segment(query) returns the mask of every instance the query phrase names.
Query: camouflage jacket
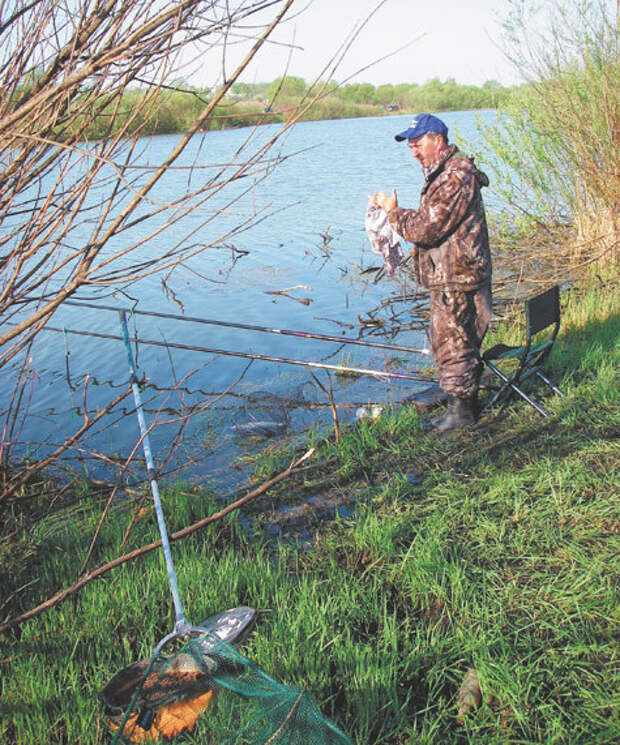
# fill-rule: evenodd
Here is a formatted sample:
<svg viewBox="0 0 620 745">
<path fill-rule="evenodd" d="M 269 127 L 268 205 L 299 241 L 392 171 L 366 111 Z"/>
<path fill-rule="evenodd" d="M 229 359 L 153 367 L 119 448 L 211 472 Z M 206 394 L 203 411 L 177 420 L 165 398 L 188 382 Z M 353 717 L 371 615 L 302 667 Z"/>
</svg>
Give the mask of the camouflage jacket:
<svg viewBox="0 0 620 745">
<path fill-rule="evenodd" d="M 475 290 L 485 285 L 491 281 L 491 260 L 487 226 L 480 188 L 489 184 L 487 176 L 476 168 L 472 159 L 465 156 L 452 144 L 443 154 L 439 162 L 428 174 L 422 189 L 419 210 L 414 210 L 397 207 L 388 213 L 389 220 L 396 231 L 415 246 L 414 257 L 421 284 L 430 289 L 448 289 Z"/>
</svg>

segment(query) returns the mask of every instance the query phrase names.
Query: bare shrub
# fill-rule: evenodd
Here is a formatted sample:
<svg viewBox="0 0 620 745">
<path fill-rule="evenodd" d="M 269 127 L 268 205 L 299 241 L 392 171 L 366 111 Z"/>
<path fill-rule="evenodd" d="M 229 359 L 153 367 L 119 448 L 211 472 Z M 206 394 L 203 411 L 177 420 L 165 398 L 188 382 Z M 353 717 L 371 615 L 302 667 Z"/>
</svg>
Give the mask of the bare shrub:
<svg viewBox="0 0 620 745">
<path fill-rule="evenodd" d="M 88 296 L 95 288 L 122 287 L 160 271 L 166 283 L 176 268 L 199 253 L 224 243 L 265 216 L 252 204 L 230 217 L 231 207 L 246 196 L 284 157 L 273 153 L 272 146 L 325 91 L 326 82 L 303 99 L 280 128 L 258 137 L 258 127 L 265 119 L 262 111 L 241 145 L 222 163 L 205 163 L 206 158 L 181 158 L 192 138 L 201 138 L 221 113 L 225 96 L 289 11 L 294 0 L 243 0 L 234 4 L 218 0 L 18 0 L 0 16 L 0 258 L 0 369 L 19 371 L 0 428 L 0 508 L 5 497 L 16 497 L 32 474 L 78 444 L 127 395 L 111 401 L 104 411 L 87 412 L 87 380 L 83 390 L 84 422 L 44 460 L 16 471 L 13 446 L 28 404 L 29 381 L 34 373 L 27 353 L 32 342 L 66 299 Z M 151 155 L 148 138 L 155 119 L 182 113 L 166 106 L 170 89 L 188 94 L 183 116 L 191 122 L 183 135 L 170 139 L 164 157 Z M 193 68 L 215 57 L 220 83 L 211 90 L 199 92 L 181 81 Z M 185 171 L 185 190 L 163 200 L 156 187 L 170 168 Z M 240 62 L 231 63 L 230 44 L 243 38 L 247 52 Z M 348 44 L 344 44 L 320 73 L 328 80 Z M 191 211 L 191 229 L 181 222 Z"/>
</svg>

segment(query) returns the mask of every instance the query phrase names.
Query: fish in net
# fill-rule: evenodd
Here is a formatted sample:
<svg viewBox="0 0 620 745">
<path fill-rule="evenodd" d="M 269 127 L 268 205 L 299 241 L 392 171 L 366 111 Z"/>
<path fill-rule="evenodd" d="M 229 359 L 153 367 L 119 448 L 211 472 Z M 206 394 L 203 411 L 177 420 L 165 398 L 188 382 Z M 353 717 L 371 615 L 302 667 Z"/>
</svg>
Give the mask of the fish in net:
<svg viewBox="0 0 620 745">
<path fill-rule="evenodd" d="M 102 691 L 106 717 L 112 729 L 135 744 L 160 739 L 170 740 L 184 732 L 195 731 L 193 742 L 211 745 L 352 745 L 351 740 L 332 722 L 321 713 L 311 696 L 305 689 L 281 683 L 214 633 L 206 632 L 187 641 L 181 649 L 170 656 L 159 656 L 154 660 L 135 663 L 116 674 Z M 195 726 L 202 714 L 200 727 Z"/>
</svg>

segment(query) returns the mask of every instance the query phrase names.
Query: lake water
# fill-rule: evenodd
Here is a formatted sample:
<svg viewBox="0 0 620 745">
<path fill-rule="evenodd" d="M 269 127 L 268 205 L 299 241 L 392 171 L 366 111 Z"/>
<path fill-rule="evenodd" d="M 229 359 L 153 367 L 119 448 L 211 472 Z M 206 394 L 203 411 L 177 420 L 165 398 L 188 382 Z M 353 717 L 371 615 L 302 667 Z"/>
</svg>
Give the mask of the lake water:
<svg viewBox="0 0 620 745">
<path fill-rule="evenodd" d="M 394 142 L 393 135 L 408 126 L 410 115 L 390 117 L 299 123 L 279 147 L 283 154 L 303 151 L 280 164 L 248 197 L 254 205 L 275 214 L 217 249 L 210 249 L 176 270 L 168 283 L 174 294 L 165 292 L 157 275 L 132 284 L 125 293 L 108 291 L 82 296 L 101 305 L 151 311 L 317 333 L 384 340 L 416 347 L 427 345 L 411 303 L 393 299 L 416 291 L 405 272 L 374 282 L 375 272 L 363 272 L 381 261 L 372 253 L 363 227 L 367 197 L 373 191 L 397 188 L 401 206 L 417 206 L 423 174 L 405 144 Z M 303 437 L 308 428 L 327 428 L 333 420 L 326 396 L 303 367 L 256 361 L 246 370 L 248 360 L 177 349 L 139 345 L 139 370 L 150 382 L 143 392 L 149 423 L 158 423 L 151 435 L 156 462 L 168 474 L 187 462 L 183 477 L 218 488 L 238 483 L 245 475 L 238 456 L 256 453 L 266 440 L 246 436 L 247 425 L 257 421 L 275 421 L 277 433 Z M 67 333 L 41 332 L 33 350 L 33 367 L 37 372 L 27 417 L 19 436 L 23 449 L 43 455 L 83 422 L 83 382 L 89 374 L 88 409 L 102 406 L 127 385 L 127 358 L 121 341 L 72 335 L 73 329 L 119 336 L 118 314 L 110 310 L 64 306 L 49 323 Z M 130 332 L 144 339 L 377 369 L 424 370 L 428 357 L 137 315 L 132 318 Z M 88 474 L 99 473 L 104 465 L 94 452 L 124 459 L 137 441 L 137 424 L 130 400 L 69 457 L 79 457 Z M 396 404 L 425 384 L 336 376 L 332 380 L 342 423 L 353 421 L 357 406 Z M 247 135 L 246 130 L 231 130 L 198 136 L 184 156 L 185 163 L 202 157 L 205 162 L 225 161 Z M 452 112 L 443 116 L 455 141 L 476 142 L 475 117 L 491 120 L 494 112 Z M 161 200 L 184 189 L 186 174 L 170 170 L 154 195 Z M 235 213 L 198 232 L 193 240 L 209 242 L 224 223 L 239 221 Z M 169 150 L 175 136 L 155 138 L 148 143 L 153 158 Z M 16 369 L 3 369 L 0 384 L 3 400 L 8 400 Z M 182 441 L 170 448 L 180 427 L 179 416 L 196 411 L 184 428 Z M 203 218 L 190 214 L 174 232 L 187 232 Z M 150 242 L 145 251 L 154 253 L 171 239 L 165 235 Z M 496 207 L 491 189 L 485 191 L 487 209 Z M 326 388 L 330 384 L 324 371 L 314 371 Z M 268 294 L 290 288 L 288 295 Z M 372 325 L 379 318 L 385 325 Z"/>
</svg>

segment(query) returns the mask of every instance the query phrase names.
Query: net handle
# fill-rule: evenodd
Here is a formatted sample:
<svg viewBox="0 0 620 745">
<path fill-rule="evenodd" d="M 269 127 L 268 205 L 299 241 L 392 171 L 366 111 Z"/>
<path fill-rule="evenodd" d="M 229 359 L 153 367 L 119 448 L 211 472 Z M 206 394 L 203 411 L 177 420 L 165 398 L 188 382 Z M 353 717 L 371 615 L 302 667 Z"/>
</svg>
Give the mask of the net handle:
<svg viewBox="0 0 620 745">
<path fill-rule="evenodd" d="M 156 475 L 143 408 L 136 369 L 129 339 L 126 312 L 122 309 L 119 314 L 130 373 L 130 381 L 134 399 L 148 475 L 156 513 L 158 526 L 163 549 L 171 592 L 175 610 L 175 626 L 172 635 L 181 636 L 189 632 L 191 628 L 185 617 L 178 587 L 165 520 L 162 507 Z"/>
</svg>

